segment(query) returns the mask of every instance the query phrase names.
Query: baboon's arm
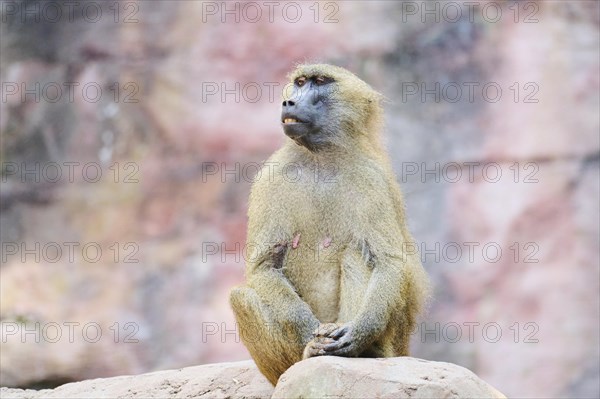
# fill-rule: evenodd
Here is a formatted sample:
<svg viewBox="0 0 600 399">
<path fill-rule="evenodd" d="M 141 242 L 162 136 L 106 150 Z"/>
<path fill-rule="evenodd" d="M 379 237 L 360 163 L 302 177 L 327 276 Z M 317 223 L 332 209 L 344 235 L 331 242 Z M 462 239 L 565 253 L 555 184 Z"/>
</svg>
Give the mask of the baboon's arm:
<svg viewBox="0 0 600 399">
<path fill-rule="evenodd" d="M 312 333 L 319 326 L 319 322 L 306 302 L 301 299 L 295 289 L 283 273 L 281 267 L 283 255 L 273 250 L 261 256 L 256 264 L 249 264 L 248 286 L 252 287 L 272 313 L 273 322 L 281 324 L 275 328 L 297 329 L 305 344 L 312 338 Z"/>
</svg>

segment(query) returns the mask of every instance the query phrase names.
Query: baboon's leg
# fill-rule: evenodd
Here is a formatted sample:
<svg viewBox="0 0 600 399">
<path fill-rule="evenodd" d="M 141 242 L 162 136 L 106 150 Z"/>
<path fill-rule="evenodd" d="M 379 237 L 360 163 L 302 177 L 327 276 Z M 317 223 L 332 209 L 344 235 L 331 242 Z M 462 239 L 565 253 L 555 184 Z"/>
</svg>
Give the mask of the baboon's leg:
<svg viewBox="0 0 600 399">
<path fill-rule="evenodd" d="M 303 302 L 291 288 L 285 286 L 270 290 L 268 296 L 253 288 L 247 286 L 235 288 L 231 293 L 230 301 L 236 317 L 242 340 L 253 358 L 259 369 L 274 386 L 280 375 L 292 365 L 302 359 L 302 355 L 305 345 L 312 337 L 312 333 L 318 326 L 318 322 L 311 312 L 307 304 Z M 256 284 L 260 287 L 266 287 L 268 284 Z M 261 299 L 267 297 L 271 299 L 267 301 Z"/>
</svg>

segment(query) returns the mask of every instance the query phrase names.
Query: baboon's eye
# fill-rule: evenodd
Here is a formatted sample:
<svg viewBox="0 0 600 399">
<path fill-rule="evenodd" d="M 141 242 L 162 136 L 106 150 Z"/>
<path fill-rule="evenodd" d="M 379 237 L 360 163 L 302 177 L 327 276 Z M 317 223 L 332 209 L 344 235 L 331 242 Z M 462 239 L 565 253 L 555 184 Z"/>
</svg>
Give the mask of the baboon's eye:
<svg viewBox="0 0 600 399">
<path fill-rule="evenodd" d="M 317 76 L 315 79 L 316 86 L 317 85 L 323 85 L 327 83 L 327 80 L 322 76 Z"/>
<path fill-rule="evenodd" d="M 298 87 L 302 87 L 306 82 L 306 77 L 300 77 L 296 79 L 296 82 L 295 82 Z"/>
</svg>

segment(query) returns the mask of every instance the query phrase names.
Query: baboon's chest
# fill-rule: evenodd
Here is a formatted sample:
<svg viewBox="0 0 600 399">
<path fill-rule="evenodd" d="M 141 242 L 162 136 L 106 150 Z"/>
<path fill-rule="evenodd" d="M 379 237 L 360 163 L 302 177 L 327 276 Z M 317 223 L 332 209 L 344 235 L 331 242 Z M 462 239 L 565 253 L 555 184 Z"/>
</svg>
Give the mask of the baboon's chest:
<svg viewBox="0 0 600 399">
<path fill-rule="evenodd" d="M 349 207 L 345 209 L 337 209 L 338 205 L 333 203 L 327 204 L 313 202 L 311 207 L 306 207 L 301 213 L 304 217 L 293 217 L 294 223 L 291 243 L 288 247 L 288 251 L 284 265 L 284 271 L 289 280 L 303 299 L 311 308 L 318 319 L 322 322 L 335 322 L 338 318 L 340 307 L 340 296 L 343 284 L 344 274 L 344 259 L 354 233 L 351 227 L 352 216 Z M 342 217 L 343 211 L 347 213 Z"/>
<path fill-rule="evenodd" d="M 343 246 L 339 236 L 333 236 L 329 234 L 317 234 L 307 231 L 298 231 L 295 235 L 291 244 L 288 248 L 288 252 L 284 264 L 284 273 L 304 301 L 310 306 L 317 318 L 323 322 L 334 322 L 337 318 L 339 307 L 339 295 L 342 275 L 341 269 Z"/>
<path fill-rule="evenodd" d="M 339 317 L 344 287 L 344 280 L 348 278 L 349 273 L 355 276 L 354 269 L 362 267 L 354 262 L 347 263 L 348 253 L 356 250 L 352 244 L 362 232 L 356 226 L 361 225 L 361 206 L 366 200 L 352 192 L 353 185 L 340 176 L 337 181 L 328 185 L 296 187 L 290 187 L 291 190 L 298 190 L 298 195 L 302 200 L 296 202 L 294 207 L 289 207 L 287 216 L 290 223 L 288 250 L 283 266 L 285 274 L 300 296 L 311 308 L 317 318 L 322 322 L 335 322 Z M 340 189 L 345 186 L 349 189 Z"/>
</svg>

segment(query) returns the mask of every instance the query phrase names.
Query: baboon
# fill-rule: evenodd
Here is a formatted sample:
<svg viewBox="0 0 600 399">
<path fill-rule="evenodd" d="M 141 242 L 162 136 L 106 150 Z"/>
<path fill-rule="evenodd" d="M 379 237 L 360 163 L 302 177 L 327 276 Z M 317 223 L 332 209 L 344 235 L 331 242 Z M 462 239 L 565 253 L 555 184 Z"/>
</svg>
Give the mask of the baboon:
<svg viewBox="0 0 600 399">
<path fill-rule="evenodd" d="M 250 195 L 247 246 L 246 285 L 232 289 L 230 300 L 243 341 L 261 372 L 275 385 L 280 375 L 296 362 L 313 356 L 328 355 L 352 357 L 388 357 L 409 355 L 409 335 L 428 294 L 428 281 L 407 228 L 403 200 L 388 157 L 381 144 L 379 135 L 382 125 L 382 96 L 367 84 L 345 69 L 327 64 L 299 65 L 290 75 L 292 89 L 284 98 L 281 117 L 283 130 L 289 140 L 271 156 L 255 179 Z"/>
</svg>

